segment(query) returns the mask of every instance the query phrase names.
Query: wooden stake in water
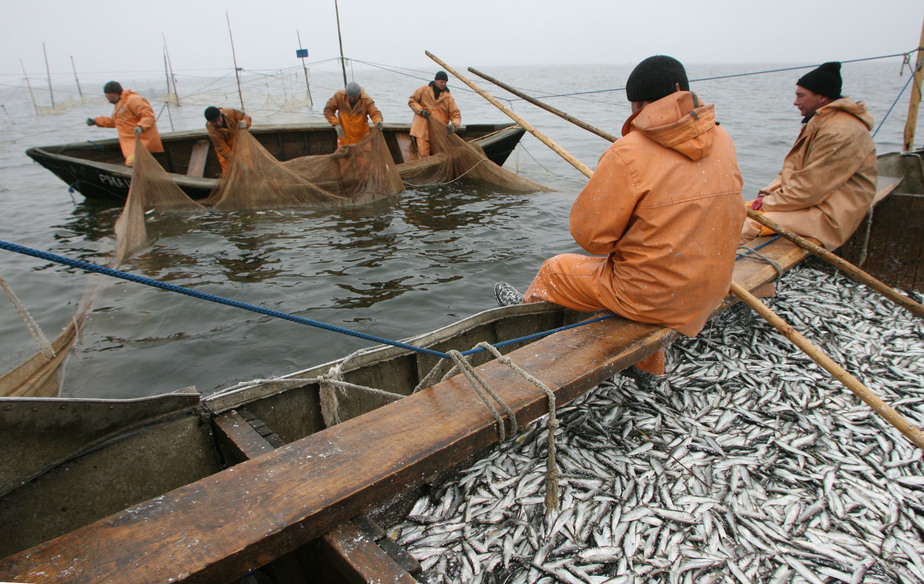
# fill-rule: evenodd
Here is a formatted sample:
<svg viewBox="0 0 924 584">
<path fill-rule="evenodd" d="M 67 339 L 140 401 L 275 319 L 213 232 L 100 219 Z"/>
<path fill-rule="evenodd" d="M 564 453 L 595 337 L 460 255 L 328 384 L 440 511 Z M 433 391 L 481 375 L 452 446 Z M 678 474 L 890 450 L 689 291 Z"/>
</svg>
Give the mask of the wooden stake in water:
<svg viewBox="0 0 924 584">
<path fill-rule="evenodd" d="M 35 99 L 33 90 L 24 66 L 22 59 L 20 59 L 21 65 L 25 79 L 36 114 L 40 116 L 40 111 Z"/>
<path fill-rule="evenodd" d="M 345 62 L 343 50 L 342 38 L 340 24 L 339 13 L 339 9 L 338 5 L 337 0 L 335 0 L 335 9 L 337 24 L 337 28 L 340 51 L 340 57 L 343 76 L 344 87 L 348 84 L 345 66 Z"/>
<path fill-rule="evenodd" d="M 44 41 L 43 43 L 43 49 L 44 57 L 46 68 L 46 73 L 47 77 L 51 103 L 52 109 L 56 108 L 53 94 L 52 85 L 49 66 L 48 63 L 47 52 Z"/>
<path fill-rule="evenodd" d="M 172 94 L 176 104 L 179 108 L 180 104 L 179 97 L 176 85 L 176 78 L 172 69 L 172 63 L 170 59 L 165 37 L 162 32 L 162 36 L 164 43 L 165 69 L 167 76 L 167 83 L 168 97 L 171 93 L 171 80 L 172 82 Z"/>
<path fill-rule="evenodd" d="M 302 63 L 306 84 L 306 88 L 310 107 L 313 108 L 313 102 L 312 97 L 310 91 L 310 87 L 309 80 L 308 69 L 305 64 L 305 59 L 307 56 L 307 51 L 302 46 L 300 38 L 300 33 L 297 31 L 298 44 L 299 48 L 299 57 Z M 303 51 L 305 56 L 301 56 Z"/>
<path fill-rule="evenodd" d="M 70 57 L 70 58 L 75 79 L 79 95 L 82 101 L 84 97 L 80 86 L 79 81 L 77 74 L 73 56 Z"/>
<path fill-rule="evenodd" d="M 230 42 L 231 40 L 232 55 L 238 90 L 239 96 L 240 101 L 242 110 L 244 109 L 244 105 L 241 88 L 239 72 L 239 68 L 237 64 L 236 57 L 233 40 L 233 36 L 231 31 L 230 22 L 230 18 L 226 9 L 226 18 L 228 27 Z"/>
</svg>

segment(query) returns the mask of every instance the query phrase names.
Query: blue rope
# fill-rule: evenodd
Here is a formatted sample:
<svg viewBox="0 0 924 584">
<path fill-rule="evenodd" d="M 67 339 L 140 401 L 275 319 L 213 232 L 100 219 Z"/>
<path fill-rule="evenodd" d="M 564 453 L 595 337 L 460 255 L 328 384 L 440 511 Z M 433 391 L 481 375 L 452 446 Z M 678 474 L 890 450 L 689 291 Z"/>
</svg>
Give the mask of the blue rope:
<svg viewBox="0 0 924 584">
<path fill-rule="evenodd" d="M 31 256 L 84 270 L 130 281 L 197 298 L 278 318 L 376 342 L 390 345 L 448 359 L 448 354 L 395 341 L 386 339 L 285 313 L 193 290 L 78 260 L 29 248 L 0 240 L 0 248 L 20 254 Z"/>
<path fill-rule="evenodd" d="M 82 261 L 69 258 L 3 241 L 0 241 L 0 248 L 10 251 L 66 265 L 87 271 L 97 273 L 178 293 L 195 298 L 209 301 L 331 331 L 446 359 L 452 358 L 446 353 L 437 351 L 371 335 L 273 310 L 166 283 Z M 498 343 L 494 346 L 498 348 L 515 343 L 537 339 L 562 331 L 614 317 L 614 314 L 594 319 Z M 486 350 L 482 348 L 475 348 L 461 353 L 466 357 Z"/>
<path fill-rule="evenodd" d="M 871 137 L 875 138 L 878 133 L 898 102 L 913 80 L 917 72 L 924 63 L 922 60 L 921 66 L 920 64 L 909 77 L 909 78 L 905 85 L 899 93 L 873 133 Z"/>
</svg>

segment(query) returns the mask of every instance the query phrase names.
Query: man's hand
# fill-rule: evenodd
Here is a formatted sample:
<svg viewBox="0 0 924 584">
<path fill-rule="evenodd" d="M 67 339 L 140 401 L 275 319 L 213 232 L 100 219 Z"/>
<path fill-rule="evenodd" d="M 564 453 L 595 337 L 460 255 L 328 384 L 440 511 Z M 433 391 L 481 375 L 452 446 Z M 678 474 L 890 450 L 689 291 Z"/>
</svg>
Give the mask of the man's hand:
<svg viewBox="0 0 924 584">
<path fill-rule="evenodd" d="M 336 125 L 335 128 L 338 137 L 340 138 L 344 138 L 344 131 L 342 125 Z"/>
<path fill-rule="evenodd" d="M 134 128 L 134 134 L 137 135 L 138 135 L 142 134 L 143 130 L 143 129 L 140 125 L 136 125 Z"/>
<path fill-rule="evenodd" d="M 428 110 L 424 109 L 422 109 L 418 114 L 425 118 L 429 118 L 430 117 L 430 113 Z"/>
<path fill-rule="evenodd" d="M 380 132 L 383 128 L 383 122 L 381 121 L 379 121 L 375 123 L 375 126 Z"/>
<path fill-rule="evenodd" d="M 456 129 L 456 128 L 453 123 L 449 123 L 447 126 L 447 130 L 449 134 L 451 134 L 455 133 Z"/>
<path fill-rule="evenodd" d="M 762 209 L 763 203 L 762 203 L 764 195 L 759 194 L 757 198 L 752 202 L 750 208 L 755 211 L 758 211 Z"/>
<path fill-rule="evenodd" d="M 249 126 L 247 126 L 247 122 L 245 120 L 241 120 L 238 124 L 238 128 L 241 129 L 245 129 Z"/>
<path fill-rule="evenodd" d="M 86 124 L 89 126 L 93 126 L 96 125 L 95 119 L 93 118 L 88 117 L 86 120 Z"/>
</svg>

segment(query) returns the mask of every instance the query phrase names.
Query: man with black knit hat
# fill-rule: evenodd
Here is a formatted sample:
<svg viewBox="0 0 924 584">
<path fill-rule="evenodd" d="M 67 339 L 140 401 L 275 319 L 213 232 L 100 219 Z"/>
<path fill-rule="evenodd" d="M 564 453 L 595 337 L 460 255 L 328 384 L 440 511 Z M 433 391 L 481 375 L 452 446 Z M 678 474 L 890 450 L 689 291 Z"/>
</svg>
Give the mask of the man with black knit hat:
<svg viewBox="0 0 924 584">
<path fill-rule="evenodd" d="M 204 111 L 204 116 L 207 121 L 205 126 L 217 155 L 224 176 L 227 172 L 233 150 L 234 140 L 239 129 L 251 128 L 252 118 L 242 111 L 231 108 L 218 108 L 214 106 L 209 106 Z"/>
<path fill-rule="evenodd" d="M 86 119 L 87 125 L 111 128 L 116 128 L 122 152 L 127 166 L 133 166 L 134 162 L 135 139 L 136 135 L 147 150 L 151 152 L 164 152 L 156 124 L 156 118 L 150 104 L 147 100 L 131 90 L 123 90 L 121 84 L 115 81 L 109 81 L 104 86 L 103 90 L 108 101 L 115 106 L 111 117 L 103 116 Z"/>
<path fill-rule="evenodd" d="M 592 255 L 562 254 L 545 261 L 523 297 L 524 302 L 548 301 L 582 312 L 608 310 L 632 320 L 670 327 L 688 336 L 695 336 L 729 291 L 738 240 L 745 213 L 740 195 L 742 182 L 731 137 L 717 124 L 713 105 L 704 104 L 690 90 L 683 64 L 671 57 L 659 55 L 643 60 L 630 74 L 625 88 L 633 112 L 622 127 L 622 136 L 601 157 L 591 178 L 572 206 L 570 217 L 571 234 L 579 245 Z M 502 282 L 494 288 L 500 305 L 521 301 L 512 286 Z"/>
<path fill-rule="evenodd" d="M 841 246 L 855 231 L 870 207 L 877 187 L 877 167 L 875 146 L 869 131 L 873 128 L 873 121 L 864 104 L 841 96 L 842 82 L 839 62 L 827 62 L 801 77 L 797 82 L 795 105 L 803 116 L 801 132 L 784 162 L 782 170 L 773 182 L 759 191 L 757 199 L 749 203 L 750 207 L 797 234 L 816 238 L 829 250 Z M 749 218 L 742 229 L 742 241 L 748 241 L 760 235 L 768 235 L 773 232 Z"/>
<path fill-rule="evenodd" d="M 408 104 L 414 113 L 410 131 L 411 136 L 416 149 L 417 158 L 424 158 L 431 154 L 429 134 L 430 118 L 445 126 L 448 133 L 454 133 L 461 124 L 461 113 L 447 87 L 448 77 L 446 71 L 439 71 L 431 82 L 418 88 L 409 98 Z"/>
</svg>

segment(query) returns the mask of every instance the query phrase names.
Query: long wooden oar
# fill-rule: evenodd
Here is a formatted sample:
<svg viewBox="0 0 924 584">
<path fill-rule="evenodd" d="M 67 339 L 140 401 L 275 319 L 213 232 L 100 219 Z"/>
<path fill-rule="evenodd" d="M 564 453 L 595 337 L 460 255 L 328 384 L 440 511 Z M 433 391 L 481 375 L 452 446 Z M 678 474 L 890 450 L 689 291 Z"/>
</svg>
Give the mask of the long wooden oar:
<svg viewBox="0 0 924 584">
<path fill-rule="evenodd" d="M 899 293 L 890 287 L 854 265 L 833 253 L 801 236 L 790 231 L 778 223 L 751 209 L 748 209 L 748 216 L 759 223 L 788 239 L 800 247 L 822 258 L 844 272 L 850 277 L 872 288 L 884 296 L 920 317 L 924 317 L 924 306 L 910 298 Z"/>
<path fill-rule="evenodd" d="M 467 70 L 473 73 L 540 108 L 544 109 L 558 116 L 611 142 L 617 141 L 618 137 L 584 122 L 556 108 L 530 96 L 494 78 L 469 66 Z"/>
<path fill-rule="evenodd" d="M 839 381 L 907 437 L 920 448 L 924 448 L 924 433 L 876 395 L 852 375 L 841 367 L 823 352 L 767 307 L 737 282 L 731 281 L 731 291 L 778 330 L 818 364 L 830 373 Z"/>
<path fill-rule="evenodd" d="M 782 319 L 736 282 L 731 281 L 731 292 L 759 314 L 772 325 L 779 330 L 814 361 L 826 370 L 907 437 L 918 447 L 924 448 L 924 433 L 912 424 L 877 396 L 858 380 L 830 359 L 826 354 L 803 337 Z M 484 97 L 519 123 L 519 118 L 508 109 L 442 61 L 427 51 L 428 56 Z M 578 160 L 556 145 L 553 149 L 569 162 Z M 589 168 L 578 162 L 575 167 L 589 177 L 592 173 Z"/>
</svg>

